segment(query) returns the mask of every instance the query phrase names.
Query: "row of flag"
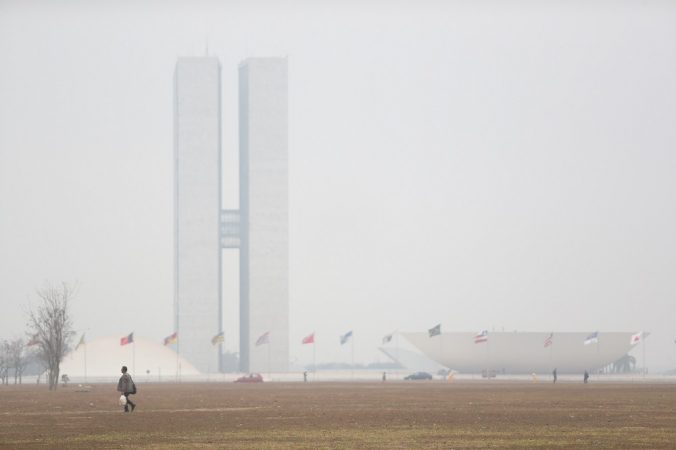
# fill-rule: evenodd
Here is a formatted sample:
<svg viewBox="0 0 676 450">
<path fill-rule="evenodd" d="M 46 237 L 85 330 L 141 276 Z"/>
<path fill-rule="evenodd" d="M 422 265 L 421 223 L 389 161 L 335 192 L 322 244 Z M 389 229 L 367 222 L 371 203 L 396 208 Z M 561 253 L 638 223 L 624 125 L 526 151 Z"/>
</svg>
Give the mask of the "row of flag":
<svg viewBox="0 0 676 450">
<path fill-rule="evenodd" d="M 474 342 L 475 344 L 489 341 L 488 340 L 488 331 L 486 330 L 477 333 L 474 337 Z M 583 343 L 585 345 L 596 342 L 598 342 L 598 331 L 591 333 L 586 337 Z M 441 324 L 427 330 L 430 338 L 441 334 Z M 630 344 L 637 344 L 643 340 L 643 331 L 640 332 L 631 336 Z M 553 331 L 545 338 L 544 343 L 545 348 L 553 345 Z M 391 335 L 388 335 L 383 339 L 383 343 L 389 342 Z"/>
<path fill-rule="evenodd" d="M 178 331 L 168 336 L 164 340 L 164 346 L 170 345 L 178 343 Z M 221 344 L 225 342 L 224 332 L 220 332 L 211 339 L 212 346 L 213 345 Z M 257 339 L 255 345 L 258 346 L 269 343 L 269 332 L 266 332 Z M 133 343 L 133 332 L 127 336 L 126 336 L 121 339 L 121 346 Z"/>
<path fill-rule="evenodd" d="M 178 343 L 178 333 L 177 331 L 164 339 L 164 346 L 170 345 Z M 266 332 L 257 339 L 255 346 L 269 344 L 269 337 L 270 333 Z M 221 344 L 225 342 L 224 333 L 222 332 L 214 336 L 211 340 L 212 345 Z M 120 344 L 122 346 L 130 344 L 134 342 L 133 332 L 122 338 Z M 341 345 L 347 343 L 352 336 L 352 330 L 347 333 L 340 336 Z M 314 344 L 314 332 L 302 339 L 302 344 Z M 36 334 L 27 342 L 26 346 L 31 346 L 40 344 L 40 342 L 37 338 Z M 76 351 L 79 346 L 85 343 L 83 334 L 75 349 Z M 384 343 L 390 341 L 393 335 L 391 334 L 386 337 L 386 342 L 384 339 Z"/>
<path fill-rule="evenodd" d="M 474 344 L 486 342 L 488 341 L 488 330 L 483 330 L 474 336 Z M 440 324 L 427 330 L 430 338 L 441 334 L 441 324 Z"/>
<path fill-rule="evenodd" d="M 488 331 L 485 330 L 478 333 L 474 336 L 474 344 L 488 342 Z M 164 346 L 178 343 L 178 331 L 164 339 Z M 598 341 L 598 331 L 588 334 L 584 342 L 584 346 Z M 266 332 L 257 339 L 255 346 L 269 344 L 269 337 L 270 333 Z M 212 345 L 221 344 L 225 342 L 224 333 L 222 332 L 214 336 L 211 340 Z M 430 338 L 441 334 L 441 324 L 427 330 Z M 643 331 L 631 336 L 630 344 L 639 344 L 643 339 Z M 123 346 L 134 342 L 133 332 L 122 338 L 120 345 Z M 315 333 L 314 332 L 302 339 L 301 344 L 314 344 Z M 348 342 L 354 333 L 350 331 L 340 337 L 340 344 L 342 345 Z M 546 348 L 553 345 L 553 331 L 544 339 L 544 347 Z M 26 346 L 32 346 L 40 344 L 37 333 L 26 344 Z M 394 333 L 383 336 L 382 343 L 386 344 L 392 340 Z M 74 350 L 76 350 L 86 342 L 84 332 Z"/>
<path fill-rule="evenodd" d="M 178 343 L 178 331 L 164 338 L 164 346 L 166 346 Z M 223 331 L 214 336 L 211 340 L 212 345 L 216 346 L 215 345 L 224 343 L 225 341 Z"/>
<path fill-rule="evenodd" d="M 584 340 L 583 344 L 586 345 L 593 343 L 598 342 L 598 331 L 591 333 Z M 643 340 L 643 331 L 631 336 L 630 341 L 630 345 L 637 344 Z M 553 333 L 550 333 L 543 343 L 545 348 L 553 345 Z"/>
<path fill-rule="evenodd" d="M 598 331 L 590 333 L 584 341 L 584 346 L 598 341 Z M 630 345 L 636 344 L 640 343 L 643 339 L 643 331 L 631 336 L 630 341 Z M 550 339 L 553 335 L 553 333 L 550 333 Z M 545 348 L 547 345 L 545 343 Z"/>
<path fill-rule="evenodd" d="M 28 347 L 36 345 L 38 345 L 42 342 L 38 339 L 38 334 L 34 334 L 25 345 Z M 80 346 L 84 344 L 85 342 L 84 337 L 85 339 L 85 335 L 84 332 L 75 348 L 76 351 Z"/>
</svg>

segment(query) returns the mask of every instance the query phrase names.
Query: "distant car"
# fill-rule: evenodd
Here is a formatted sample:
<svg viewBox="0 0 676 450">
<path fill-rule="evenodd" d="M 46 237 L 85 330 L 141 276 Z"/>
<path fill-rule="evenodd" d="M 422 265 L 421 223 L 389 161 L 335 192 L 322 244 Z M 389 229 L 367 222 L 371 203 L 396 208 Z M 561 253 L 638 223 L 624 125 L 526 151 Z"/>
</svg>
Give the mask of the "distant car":
<svg viewBox="0 0 676 450">
<path fill-rule="evenodd" d="M 404 380 L 425 380 L 429 379 L 430 380 L 434 378 L 429 373 L 423 372 L 417 372 L 405 377 L 404 376 Z"/>
<path fill-rule="evenodd" d="M 236 379 L 234 382 L 249 383 L 263 382 L 263 380 L 262 376 L 258 373 L 249 373 L 245 375 Z"/>
</svg>

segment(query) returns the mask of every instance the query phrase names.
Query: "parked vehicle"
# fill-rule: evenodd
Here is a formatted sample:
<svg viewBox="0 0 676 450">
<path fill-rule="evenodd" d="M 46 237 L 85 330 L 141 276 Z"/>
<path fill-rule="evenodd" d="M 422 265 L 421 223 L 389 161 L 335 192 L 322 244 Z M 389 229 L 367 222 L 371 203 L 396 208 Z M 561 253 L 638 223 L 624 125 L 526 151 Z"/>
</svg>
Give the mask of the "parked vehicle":
<svg viewBox="0 0 676 450">
<path fill-rule="evenodd" d="M 417 372 L 405 377 L 404 376 L 404 380 L 427 380 L 427 379 L 431 380 L 434 378 L 429 373 L 423 372 Z"/>
<path fill-rule="evenodd" d="M 236 379 L 234 382 L 249 383 L 263 382 L 263 377 L 258 373 L 249 373 L 245 375 Z"/>
</svg>

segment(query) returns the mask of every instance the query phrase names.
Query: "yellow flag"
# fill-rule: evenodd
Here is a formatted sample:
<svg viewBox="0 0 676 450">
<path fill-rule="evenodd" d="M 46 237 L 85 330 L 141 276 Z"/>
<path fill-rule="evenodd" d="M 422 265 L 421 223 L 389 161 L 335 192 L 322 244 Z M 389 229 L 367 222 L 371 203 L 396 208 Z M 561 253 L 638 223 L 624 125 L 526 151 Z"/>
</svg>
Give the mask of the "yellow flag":
<svg viewBox="0 0 676 450">
<path fill-rule="evenodd" d="M 76 350 L 80 347 L 78 346 L 85 344 L 84 335 L 85 337 L 84 332 L 83 334 L 77 345 L 75 349 Z"/>
</svg>

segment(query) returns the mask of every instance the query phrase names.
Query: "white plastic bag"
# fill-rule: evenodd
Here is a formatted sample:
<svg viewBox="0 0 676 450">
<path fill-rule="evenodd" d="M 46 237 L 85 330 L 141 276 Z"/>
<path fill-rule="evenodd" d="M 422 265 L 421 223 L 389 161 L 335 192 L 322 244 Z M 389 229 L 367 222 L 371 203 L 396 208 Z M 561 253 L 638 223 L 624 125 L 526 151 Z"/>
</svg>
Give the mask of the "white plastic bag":
<svg viewBox="0 0 676 450">
<path fill-rule="evenodd" d="M 125 395 L 121 395 L 120 400 L 119 398 L 119 403 L 121 406 L 125 406 L 127 402 L 127 397 L 126 399 Z"/>
</svg>

